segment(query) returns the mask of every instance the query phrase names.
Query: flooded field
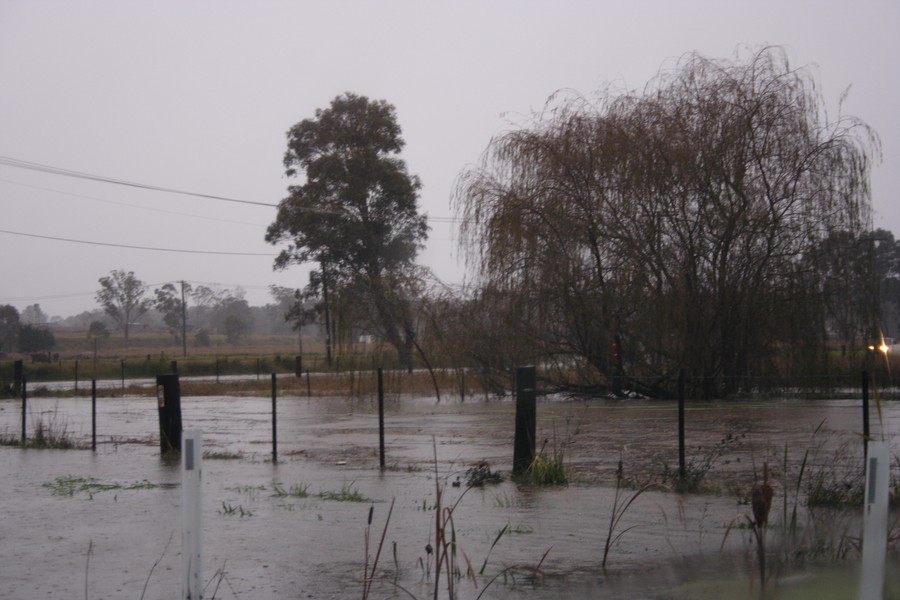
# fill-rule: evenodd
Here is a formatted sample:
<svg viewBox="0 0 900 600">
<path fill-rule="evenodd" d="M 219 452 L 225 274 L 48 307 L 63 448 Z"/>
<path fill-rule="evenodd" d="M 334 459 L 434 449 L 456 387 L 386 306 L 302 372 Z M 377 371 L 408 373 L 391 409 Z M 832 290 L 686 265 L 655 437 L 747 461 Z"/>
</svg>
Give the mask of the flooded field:
<svg viewBox="0 0 900 600">
<path fill-rule="evenodd" d="M 687 460 L 692 473 L 702 474 L 702 493 L 680 494 L 658 488 L 641 494 L 622 514 L 610 537 L 610 517 L 648 480 L 661 481 L 678 467 L 677 409 L 673 402 L 549 399 L 538 400 L 538 434 L 547 454 L 562 452 L 570 481 L 563 487 L 532 487 L 510 482 L 516 403 L 508 399 L 455 401 L 402 397 L 386 401 L 386 470 L 379 469 L 377 402 L 370 398 L 278 398 L 278 463 L 272 463 L 271 398 L 187 397 L 182 400 L 184 428 L 204 431 L 203 530 L 205 597 L 250 599 L 359 598 L 363 595 L 367 521 L 372 508 L 368 555 L 371 564 L 384 529 L 385 537 L 370 598 L 433 598 L 434 509 L 440 488 L 443 507 L 452 506 L 460 579 L 454 579 L 459 598 L 758 598 L 753 548 L 746 522 L 748 490 L 767 462 L 776 490 L 769 535 L 772 545 L 781 539 L 786 516 L 797 506 L 802 538 L 790 563 L 773 556 L 772 566 L 779 579 L 779 598 L 832 597 L 821 590 L 805 597 L 803 589 L 820 585 L 838 597 L 852 597 L 856 588 L 854 537 L 859 536 L 858 511 L 809 511 L 805 506 L 806 483 L 818 477 L 837 486 L 862 469 L 861 410 L 859 401 L 771 401 L 689 405 L 686 420 Z M 181 597 L 181 478 L 179 464 L 160 459 L 155 396 L 98 399 L 98 451 L 1 448 L 0 598 L 168 599 Z M 28 401 L 29 437 L 38 421 L 89 448 L 91 437 L 90 399 L 41 398 Z M 0 435 L 18 438 L 21 425 L 20 401 L 0 401 Z M 883 405 L 883 423 L 872 410 L 872 435 L 891 439 L 900 419 L 900 405 Z M 505 480 L 466 490 L 466 471 L 485 462 Z M 616 501 L 616 472 L 620 459 L 627 486 Z M 609 549 L 606 570 L 600 568 L 607 540 L 623 533 Z M 890 585 L 897 586 L 896 558 L 890 559 Z M 475 583 L 464 576 L 469 564 L 480 575 Z"/>
</svg>

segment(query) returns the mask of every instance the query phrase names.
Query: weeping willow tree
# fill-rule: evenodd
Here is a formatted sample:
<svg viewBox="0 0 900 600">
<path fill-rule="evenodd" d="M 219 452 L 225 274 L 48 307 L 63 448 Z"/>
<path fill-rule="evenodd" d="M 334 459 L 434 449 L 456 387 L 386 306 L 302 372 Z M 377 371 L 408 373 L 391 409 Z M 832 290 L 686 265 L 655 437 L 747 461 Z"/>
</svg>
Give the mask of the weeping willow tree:
<svg viewBox="0 0 900 600">
<path fill-rule="evenodd" d="M 528 332 L 544 361 L 584 374 L 584 383 L 610 384 L 626 367 L 647 393 L 662 393 L 680 368 L 687 368 L 706 396 L 728 394 L 779 368 L 799 349 L 822 357 L 824 285 L 805 257 L 825 239 L 839 231 L 858 236 L 871 228 L 869 177 L 871 158 L 879 153 L 878 138 L 861 120 L 842 115 L 830 120 L 814 77 L 806 70 L 792 69 L 781 49 L 764 48 L 745 60 L 721 61 L 687 54 L 672 71 L 660 73 L 640 94 L 605 91 L 592 100 L 573 95 L 554 97 L 529 126 L 495 137 L 478 166 L 461 173 L 453 198 L 462 223 L 460 242 L 478 285 L 522 298 L 517 323 Z"/>
</svg>

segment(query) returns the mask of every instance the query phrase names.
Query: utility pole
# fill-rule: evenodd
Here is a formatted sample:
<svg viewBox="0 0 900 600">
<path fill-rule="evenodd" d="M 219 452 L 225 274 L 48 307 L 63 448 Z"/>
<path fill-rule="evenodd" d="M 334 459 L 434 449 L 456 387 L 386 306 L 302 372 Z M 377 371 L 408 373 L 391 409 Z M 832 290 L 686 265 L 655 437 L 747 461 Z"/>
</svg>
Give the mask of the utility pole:
<svg viewBox="0 0 900 600">
<path fill-rule="evenodd" d="M 298 353 L 302 356 L 303 352 L 302 335 L 302 327 L 303 323 L 302 312 L 302 305 L 301 292 L 299 289 L 295 291 L 295 307 L 297 318 L 298 342 Z"/>
<path fill-rule="evenodd" d="M 187 354 L 186 329 L 186 314 L 185 291 L 185 283 L 183 279 L 181 282 L 181 288 L 182 330 L 183 354 L 186 358 Z"/>
<path fill-rule="evenodd" d="M 329 368 L 332 366 L 332 332 L 329 308 L 329 299 L 328 292 L 327 271 L 324 259 L 321 263 L 322 269 L 322 274 L 324 310 L 326 335 L 326 361 Z"/>
</svg>

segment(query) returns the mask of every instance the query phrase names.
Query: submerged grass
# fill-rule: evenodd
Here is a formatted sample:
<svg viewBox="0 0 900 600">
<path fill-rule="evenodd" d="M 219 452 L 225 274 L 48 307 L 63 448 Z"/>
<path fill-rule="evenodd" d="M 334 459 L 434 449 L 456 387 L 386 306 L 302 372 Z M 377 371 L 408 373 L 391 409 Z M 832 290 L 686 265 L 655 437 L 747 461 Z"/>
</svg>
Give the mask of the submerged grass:
<svg viewBox="0 0 900 600">
<path fill-rule="evenodd" d="M 535 456 L 527 470 L 515 476 L 516 483 L 529 484 L 541 486 L 564 486 L 568 484 L 568 475 L 564 463 L 562 454 L 554 452 L 552 456 L 548 457 L 542 452 Z"/>
<path fill-rule="evenodd" d="M 75 476 L 59 476 L 52 482 L 46 482 L 41 486 L 48 489 L 53 495 L 71 497 L 81 493 L 85 493 L 92 497 L 94 493 L 116 490 L 129 490 L 152 489 L 160 486 L 146 480 L 130 483 L 102 482 L 94 478 Z"/>
<path fill-rule="evenodd" d="M 525 572 L 533 576 L 542 575 L 541 568 L 552 547 L 547 549 L 535 565 L 519 565 L 506 566 L 495 573 L 486 573 L 491 554 L 505 535 L 533 533 L 529 526 L 512 526 L 508 523 L 496 532 L 478 571 L 462 546 L 456 523 L 456 510 L 468 492 L 478 486 L 472 484 L 466 485 L 452 502 L 445 499 L 448 487 L 438 471 L 437 441 L 433 437 L 435 496 L 432 504 L 423 501 L 423 510 L 434 511 L 433 525 L 425 549 L 425 557 L 419 557 L 417 562 L 431 588 L 427 595 L 436 599 L 440 597 L 443 589 L 449 599 L 459 598 L 460 586 L 469 581 L 477 592 L 476 600 L 482 598 L 487 590 L 498 580 L 512 578 L 519 572 Z M 374 561 L 370 561 L 370 535 L 374 506 L 370 508 L 364 540 L 365 546 L 365 556 L 362 599 L 370 598 L 378 564 L 394 505 L 392 501 L 375 554 Z M 387 582 L 395 588 L 392 597 L 398 597 L 398 591 L 415 600 L 417 596 L 398 582 L 400 572 L 396 543 L 393 547 L 395 569 L 392 580 Z M 461 487 L 458 476 L 452 487 Z M 388 573 L 382 577 L 388 581 Z"/>
<path fill-rule="evenodd" d="M 348 484 L 337 490 L 329 490 L 321 492 L 317 495 L 321 499 L 342 502 L 368 502 L 372 500 L 362 495 L 360 491 L 352 484 Z"/>
<path fill-rule="evenodd" d="M 246 509 L 241 505 L 235 506 L 227 502 L 222 501 L 222 508 L 219 513 L 227 516 L 252 517 L 253 515 L 253 511 Z"/>
<path fill-rule="evenodd" d="M 719 442 L 713 445 L 700 455 L 692 457 L 685 462 L 683 470 L 679 468 L 672 468 L 664 461 L 659 469 L 658 475 L 660 482 L 677 493 L 694 493 L 703 492 L 708 483 L 707 478 L 709 473 L 728 450 L 739 441 L 739 437 L 731 432 L 727 432 Z"/>
<path fill-rule="evenodd" d="M 243 453 L 239 451 L 210 451 L 208 450 L 203 452 L 202 459 L 209 460 L 237 460 L 243 458 Z"/>
<path fill-rule="evenodd" d="M 287 488 L 279 483 L 273 483 L 273 492 L 272 497 L 279 498 L 285 498 L 289 497 L 294 498 L 309 498 L 308 485 L 304 484 L 293 485 Z"/>
<path fill-rule="evenodd" d="M 75 443 L 69 437 L 65 421 L 60 419 L 58 412 L 54 410 L 49 415 L 45 422 L 44 413 L 38 416 L 33 425 L 33 434 L 31 438 L 27 440 L 25 446 L 29 448 L 44 449 L 72 449 L 76 447 Z"/>
<path fill-rule="evenodd" d="M 606 573 L 607 563 L 611 549 L 621 538 L 635 526 L 628 527 L 620 530 L 619 526 L 622 519 L 636 500 L 648 491 L 655 489 L 670 491 L 666 486 L 654 483 L 646 484 L 633 492 L 627 497 L 623 496 L 626 485 L 623 463 L 620 458 L 617 469 L 615 493 L 605 540 L 601 565 L 602 570 Z M 664 511 L 662 514 L 664 521 L 668 521 Z"/>
</svg>

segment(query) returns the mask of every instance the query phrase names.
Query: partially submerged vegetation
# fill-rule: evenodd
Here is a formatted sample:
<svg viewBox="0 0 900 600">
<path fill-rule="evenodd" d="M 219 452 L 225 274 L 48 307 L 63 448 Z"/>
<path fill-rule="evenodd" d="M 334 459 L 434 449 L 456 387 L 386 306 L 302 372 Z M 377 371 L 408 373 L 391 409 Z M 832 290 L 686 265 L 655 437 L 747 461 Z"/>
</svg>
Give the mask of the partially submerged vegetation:
<svg viewBox="0 0 900 600">
<path fill-rule="evenodd" d="M 95 493 L 123 490 L 145 490 L 158 488 L 160 485 L 145 480 L 138 482 L 125 483 L 117 482 L 104 482 L 91 477 L 75 476 L 59 476 L 51 482 L 45 482 L 42 486 L 50 491 L 53 495 L 71 497 L 81 494 L 85 494 L 92 499 Z"/>
</svg>

